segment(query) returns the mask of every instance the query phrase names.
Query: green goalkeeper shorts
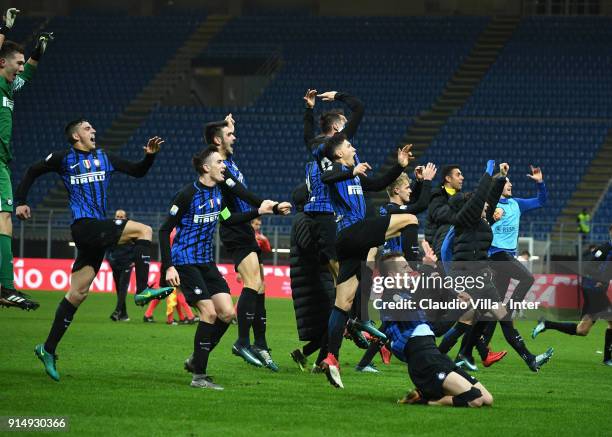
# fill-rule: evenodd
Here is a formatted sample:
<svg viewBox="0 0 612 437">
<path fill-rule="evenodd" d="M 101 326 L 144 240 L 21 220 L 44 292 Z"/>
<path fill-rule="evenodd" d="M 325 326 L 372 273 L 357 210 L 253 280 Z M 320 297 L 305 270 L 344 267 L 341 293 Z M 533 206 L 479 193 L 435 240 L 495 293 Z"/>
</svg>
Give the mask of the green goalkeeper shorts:
<svg viewBox="0 0 612 437">
<path fill-rule="evenodd" d="M 11 173 L 9 168 L 6 164 L 0 163 L 0 211 L 12 213 L 13 211 L 13 197 L 11 179 Z"/>
</svg>

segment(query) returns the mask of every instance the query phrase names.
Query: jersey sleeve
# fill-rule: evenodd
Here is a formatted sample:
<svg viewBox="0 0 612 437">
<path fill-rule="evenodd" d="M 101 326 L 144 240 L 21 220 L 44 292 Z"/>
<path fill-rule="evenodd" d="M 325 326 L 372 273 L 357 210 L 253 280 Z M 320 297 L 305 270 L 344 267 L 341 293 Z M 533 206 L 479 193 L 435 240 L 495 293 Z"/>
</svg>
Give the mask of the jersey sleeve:
<svg viewBox="0 0 612 437">
<path fill-rule="evenodd" d="M 12 91 L 17 93 L 25 84 L 31 80 L 37 68 L 33 64 L 26 63 L 24 67 L 24 71 L 18 75 L 11 85 Z"/>
<path fill-rule="evenodd" d="M 255 207 L 259 207 L 264 200 L 258 196 L 254 193 L 246 188 L 243 184 L 230 174 L 228 170 L 225 173 L 225 181 L 217 186 L 221 187 L 220 188 L 224 197 L 228 195 L 232 195 L 237 197 L 245 201 L 251 205 Z"/>
<path fill-rule="evenodd" d="M 171 255 L 171 246 L 170 235 L 173 229 L 179 224 L 181 219 L 189 209 L 195 192 L 193 185 L 191 185 L 186 187 L 178 193 L 173 200 L 165 220 L 159 230 L 159 240 L 162 264 L 167 268 L 173 265 Z"/>
<path fill-rule="evenodd" d="M 65 151 L 57 151 L 51 153 L 43 160 L 36 163 L 29 167 L 17 188 L 15 195 L 15 202 L 17 206 L 25 205 L 27 200 L 27 196 L 31 187 L 36 179 L 44 174 L 51 172 L 61 173 L 62 169 L 62 163 L 66 153 Z"/>
<path fill-rule="evenodd" d="M 145 154 L 145 157 L 141 161 L 137 162 L 129 161 L 113 153 L 106 153 L 114 170 L 138 178 L 144 177 L 152 166 L 155 160 L 156 154 Z"/>
</svg>

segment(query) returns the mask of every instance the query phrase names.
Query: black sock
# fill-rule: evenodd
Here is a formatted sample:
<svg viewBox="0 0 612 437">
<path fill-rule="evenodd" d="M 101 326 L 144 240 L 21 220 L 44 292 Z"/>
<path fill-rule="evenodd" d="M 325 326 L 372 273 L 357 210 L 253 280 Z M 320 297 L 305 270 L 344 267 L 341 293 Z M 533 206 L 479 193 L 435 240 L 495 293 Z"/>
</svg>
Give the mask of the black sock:
<svg viewBox="0 0 612 437">
<path fill-rule="evenodd" d="M 304 345 L 302 348 L 302 354 L 306 357 L 307 357 L 317 351 L 320 347 L 320 341 L 314 340 L 312 340 Z"/>
<path fill-rule="evenodd" d="M 338 307 L 334 306 L 331 313 L 328 326 L 328 352 L 333 354 L 337 359 L 339 356 L 339 351 L 342 341 L 345 328 L 348 318 L 348 313 Z"/>
<path fill-rule="evenodd" d="M 134 260 L 136 276 L 136 286 L 137 294 L 148 288 L 148 280 L 150 261 L 150 257 L 151 241 L 139 239 L 135 242 L 134 255 Z"/>
<path fill-rule="evenodd" d="M 461 322 L 457 322 L 448 332 L 444 334 L 443 338 L 438 348 L 443 354 L 448 353 L 456 343 L 459 338 L 467 331 L 470 325 Z"/>
<path fill-rule="evenodd" d="M 605 336 L 604 357 L 604 361 L 608 361 L 608 360 L 612 359 L 612 328 L 608 328 L 606 331 Z"/>
<path fill-rule="evenodd" d="M 217 318 L 214 325 L 214 329 L 212 337 L 211 351 L 216 347 L 227 330 L 229 326 L 229 324 L 218 318 Z"/>
<path fill-rule="evenodd" d="M 491 341 L 497 325 L 497 321 L 489 321 L 491 322 L 487 322 L 487 326 L 484 331 L 482 336 L 484 344 L 488 346 Z"/>
<path fill-rule="evenodd" d="M 215 329 L 215 325 L 200 320 L 197 327 L 194 338 L 194 346 L 193 363 L 196 374 L 206 374 L 209 355 L 212 348 L 212 337 Z"/>
<path fill-rule="evenodd" d="M 265 294 L 262 293 L 257 295 L 255 317 L 253 322 L 254 344 L 259 347 L 268 351 L 268 347 L 266 339 L 266 317 L 265 298 Z"/>
<path fill-rule="evenodd" d="M 511 321 L 500 321 L 499 323 L 505 338 L 508 343 L 519 355 L 526 362 L 530 362 L 534 357 L 527 348 L 519 332 L 516 330 Z"/>
<path fill-rule="evenodd" d="M 480 338 L 484 330 L 487 326 L 485 322 L 476 322 L 471 328 L 464 336 L 461 347 L 460 352 L 462 354 L 468 359 L 473 360 L 473 349 Z"/>
<path fill-rule="evenodd" d="M 239 333 L 238 342 L 247 347 L 250 343 L 250 330 L 254 321 L 257 305 L 257 293 L 255 290 L 245 287 L 242 291 L 238 301 L 237 311 L 238 327 L 238 335 Z"/>
<path fill-rule="evenodd" d="M 316 365 L 320 365 L 321 361 L 322 361 L 327 357 L 328 351 L 328 338 L 327 331 L 321 336 L 319 352 L 317 358 L 315 362 Z"/>
<path fill-rule="evenodd" d="M 559 331 L 565 333 L 569 335 L 576 335 L 577 327 L 577 323 L 567 322 L 557 322 L 545 321 L 544 323 L 545 329 L 551 329 Z"/>
<path fill-rule="evenodd" d="M 70 303 L 66 298 L 63 298 L 61 302 L 59 303 L 52 326 L 44 346 L 45 351 L 54 355 L 57 346 L 63 336 L 70 325 L 77 308 Z"/>
<path fill-rule="evenodd" d="M 361 367 L 365 367 L 371 363 L 374 357 L 378 352 L 380 349 L 381 345 L 382 344 L 376 341 L 372 341 L 357 366 Z"/>
</svg>

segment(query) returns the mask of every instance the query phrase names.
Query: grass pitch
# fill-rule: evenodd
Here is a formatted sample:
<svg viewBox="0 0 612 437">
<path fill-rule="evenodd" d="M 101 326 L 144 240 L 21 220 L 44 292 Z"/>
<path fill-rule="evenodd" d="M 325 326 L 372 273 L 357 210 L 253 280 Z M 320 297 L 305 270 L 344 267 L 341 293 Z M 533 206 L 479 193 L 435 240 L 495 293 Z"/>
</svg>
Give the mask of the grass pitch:
<svg viewBox="0 0 612 437">
<path fill-rule="evenodd" d="M 249 366 L 229 351 L 238 332 L 232 326 L 209 360 L 209 372 L 226 390 L 221 392 L 189 388 L 190 376 L 182 369 L 183 361 L 192 351 L 194 326 L 169 326 L 165 324 L 164 304 L 157 308 L 155 324 L 143 324 L 143 310 L 130 301 L 128 309 L 132 322 L 114 323 L 108 318 L 114 307 L 114 295 L 93 294 L 76 314 L 72 325 L 58 348 L 61 382 L 57 383 L 48 378 L 33 352 L 34 346 L 46 338 L 61 293 L 33 293 L 41 304 L 40 310 L 28 313 L 13 309 L 0 309 L 0 349 L 1 353 L 0 416 L 69 416 L 71 433 L 85 435 L 303 435 L 453 435 L 488 436 L 511 435 L 612 435 L 612 369 L 601 364 L 605 323 L 597 323 L 588 338 L 572 337 L 552 331 L 544 332 L 534 342 L 529 335 L 535 322 L 520 322 L 518 326 L 532 352 L 539 353 L 552 345 L 555 349 L 554 358 L 537 374 L 531 373 L 513 350 L 499 363 L 475 374 L 494 395 L 495 406 L 478 410 L 399 405 L 395 402 L 412 386 L 404 365 L 396 360 L 386 367 L 375 357 L 381 374 L 361 374 L 352 370 L 362 353 L 351 342 L 344 342 L 341 360 L 345 390 L 333 389 L 323 376 L 300 372 L 288 355 L 298 344 L 292 304 L 289 300 L 268 300 L 268 338 L 273 356 L 282 369 L 277 373 Z M 493 341 L 494 350 L 508 348 L 498 328 Z"/>
</svg>

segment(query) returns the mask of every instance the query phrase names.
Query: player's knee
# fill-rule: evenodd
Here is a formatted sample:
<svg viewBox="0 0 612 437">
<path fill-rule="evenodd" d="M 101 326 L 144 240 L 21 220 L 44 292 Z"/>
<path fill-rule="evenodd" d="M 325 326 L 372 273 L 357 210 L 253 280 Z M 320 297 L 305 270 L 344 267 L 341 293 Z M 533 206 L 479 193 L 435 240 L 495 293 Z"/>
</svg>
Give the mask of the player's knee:
<svg viewBox="0 0 612 437">
<path fill-rule="evenodd" d="M 229 308 L 225 308 L 217 312 L 217 318 L 228 324 L 236 317 L 236 314 L 233 307 L 230 306 Z"/>
<path fill-rule="evenodd" d="M 199 318 L 205 322 L 210 324 L 214 324 L 217 318 L 217 314 L 215 310 L 213 308 L 212 310 L 208 309 L 206 311 L 202 312 L 201 313 L 201 317 Z"/>
<path fill-rule="evenodd" d="M 152 227 L 148 225 L 144 225 L 143 223 L 141 233 L 141 239 L 142 239 L 150 241 L 152 240 L 152 233 L 153 235 Z"/>
<path fill-rule="evenodd" d="M 581 326 L 579 324 L 576 330 L 576 335 L 579 336 L 586 336 L 588 335 L 590 331 L 590 327 L 588 326 Z"/>
<path fill-rule="evenodd" d="M 486 392 L 484 392 L 482 396 L 483 406 L 492 406 L 493 404 L 493 397 L 490 393 Z"/>
<path fill-rule="evenodd" d="M 88 297 L 89 293 L 89 287 L 85 289 L 71 289 L 68 293 L 68 300 L 75 304 L 79 305 Z"/>
</svg>

